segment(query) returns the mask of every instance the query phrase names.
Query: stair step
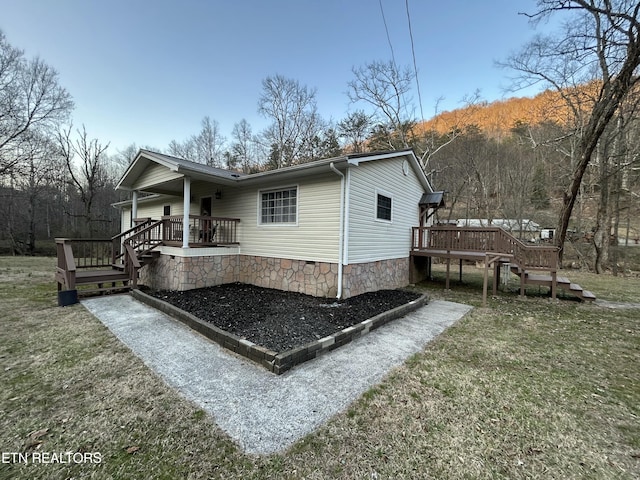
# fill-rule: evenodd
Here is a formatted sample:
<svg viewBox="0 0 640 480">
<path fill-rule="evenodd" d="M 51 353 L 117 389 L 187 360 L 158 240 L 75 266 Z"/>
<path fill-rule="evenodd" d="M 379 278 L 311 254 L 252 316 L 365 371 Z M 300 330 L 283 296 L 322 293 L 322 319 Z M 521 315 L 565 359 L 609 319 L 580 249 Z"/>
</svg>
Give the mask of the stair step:
<svg viewBox="0 0 640 480">
<path fill-rule="evenodd" d="M 570 283 L 570 290 L 574 292 L 582 292 L 583 290 L 581 286 L 577 284 L 573 283 Z"/>
<path fill-rule="evenodd" d="M 596 297 L 592 292 L 585 290 L 583 290 L 582 293 L 582 298 L 585 300 L 592 301 L 596 299 Z"/>
<path fill-rule="evenodd" d="M 126 291 L 131 290 L 132 287 L 129 285 L 120 285 L 122 286 L 111 287 L 95 288 L 85 289 L 79 290 L 79 294 L 84 295 L 86 294 L 105 293 L 120 291 Z"/>
<path fill-rule="evenodd" d="M 525 283 L 542 282 L 551 282 L 553 278 L 549 275 L 532 274 L 528 274 L 525 278 Z"/>
</svg>

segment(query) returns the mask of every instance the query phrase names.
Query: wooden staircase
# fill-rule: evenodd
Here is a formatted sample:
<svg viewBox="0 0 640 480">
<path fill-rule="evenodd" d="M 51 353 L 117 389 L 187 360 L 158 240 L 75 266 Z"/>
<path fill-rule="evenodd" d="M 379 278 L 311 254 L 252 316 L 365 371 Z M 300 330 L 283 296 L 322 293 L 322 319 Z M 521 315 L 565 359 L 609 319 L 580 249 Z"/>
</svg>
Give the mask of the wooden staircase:
<svg viewBox="0 0 640 480">
<path fill-rule="evenodd" d="M 596 296 L 591 292 L 582 288 L 579 284 L 573 283 L 566 277 L 559 276 L 556 279 L 556 284 L 558 288 L 572 295 L 585 302 L 591 302 L 596 300 Z M 525 271 L 524 272 L 524 285 L 534 285 L 552 288 L 553 286 L 553 275 L 535 274 Z M 518 266 L 512 265 L 510 267 L 511 272 L 522 278 L 523 272 Z"/>
<path fill-rule="evenodd" d="M 84 287 L 77 292 L 80 295 L 126 291 L 136 287 L 140 269 L 160 254 L 155 248 L 162 244 L 162 221 L 145 220 L 129 230 L 109 239 L 78 239 L 56 238 L 58 262 L 55 275 L 59 292 L 63 290 L 76 290 L 78 286 Z"/>
<path fill-rule="evenodd" d="M 452 259 L 467 260 L 485 263 L 483 294 L 483 303 L 486 303 L 488 270 L 491 265 L 494 271 L 493 287 L 494 295 L 497 288 L 500 265 L 508 264 L 511 272 L 520 277 L 520 294 L 524 296 L 526 285 L 549 286 L 552 298 L 556 298 L 557 288 L 567 292 L 583 301 L 592 301 L 596 298 L 594 294 L 573 283 L 567 278 L 558 276 L 558 247 L 549 245 L 531 245 L 523 242 L 501 228 L 495 227 L 467 227 L 438 226 L 434 227 L 413 227 L 411 255 L 443 258 L 447 261 L 446 288 L 449 288 L 450 263 Z"/>
</svg>

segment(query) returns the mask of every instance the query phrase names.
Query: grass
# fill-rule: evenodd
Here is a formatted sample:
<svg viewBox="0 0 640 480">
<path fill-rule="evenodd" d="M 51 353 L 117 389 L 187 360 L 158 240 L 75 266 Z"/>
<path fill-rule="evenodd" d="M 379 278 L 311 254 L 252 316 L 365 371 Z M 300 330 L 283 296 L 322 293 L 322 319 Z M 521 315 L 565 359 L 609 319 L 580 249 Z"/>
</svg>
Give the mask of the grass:
<svg viewBox="0 0 640 480">
<path fill-rule="evenodd" d="M 218 478 L 259 479 L 386 478 L 640 478 L 640 331 L 638 310 L 611 310 L 567 300 L 552 302 L 542 294 L 521 298 L 511 293 L 501 293 L 482 309 L 481 270 L 466 269 L 463 286 L 452 281 L 452 290 L 444 293 L 441 281 L 420 285 L 435 297 L 469 303 L 478 307 L 377 385 L 330 422 L 283 453 L 264 457 L 245 455 L 204 412 L 168 387 L 81 306 L 57 308 L 52 259 L 0 257 L 0 383 L 0 452 L 100 452 L 100 464 L 48 464 L 0 463 L 0 478 L 24 479 L 109 478 L 199 479 Z M 640 280 L 583 274 L 566 273 L 569 277 L 607 300 L 640 302 Z"/>
</svg>

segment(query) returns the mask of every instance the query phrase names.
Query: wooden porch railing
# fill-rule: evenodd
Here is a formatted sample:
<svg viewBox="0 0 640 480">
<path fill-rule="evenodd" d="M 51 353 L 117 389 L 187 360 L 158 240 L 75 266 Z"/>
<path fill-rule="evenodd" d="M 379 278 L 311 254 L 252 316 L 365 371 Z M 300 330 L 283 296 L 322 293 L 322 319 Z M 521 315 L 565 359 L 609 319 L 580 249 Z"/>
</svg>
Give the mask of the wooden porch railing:
<svg viewBox="0 0 640 480">
<path fill-rule="evenodd" d="M 80 239 L 56 238 L 59 263 L 61 260 L 61 255 L 69 260 L 69 254 L 77 269 L 98 269 L 111 267 L 112 261 L 112 239 L 107 238 L 91 239 Z"/>
<path fill-rule="evenodd" d="M 57 262 L 55 277 L 58 284 L 58 291 L 62 291 L 63 287 L 67 290 L 75 290 L 77 285 L 97 284 L 99 289 L 103 289 L 102 284 L 107 283 L 113 284 L 111 290 L 117 289 L 115 282 L 128 281 L 128 277 L 124 272 L 114 271 L 112 263 L 112 239 L 80 239 L 56 238 Z"/>
<path fill-rule="evenodd" d="M 55 276 L 58 283 L 58 288 L 74 289 L 77 284 L 97 283 L 100 289 L 102 284 L 117 281 L 129 281 L 135 287 L 139 270 L 144 263 L 144 257 L 159 245 L 182 245 L 183 216 L 167 216 L 160 220 L 140 219 L 134 227 L 111 238 L 89 239 L 56 238 L 57 264 Z M 238 244 L 237 237 L 237 227 L 240 220 L 232 218 L 203 216 L 189 216 L 189 246 L 203 246 L 228 245 Z"/>
<path fill-rule="evenodd" d="M 235 218 L 217 217 L 189 215 L 189 244 L 202 245 L 231 245 L 238 244 L 237 237 L 238 224 L 240 220 Z M 163 240 L 166 245 L 182 245 L 183 237 L 183 215 L 175 215 L 173 216 L 163 216 L 162 221 L 164 222 L 163 233 Z"/>
<path fill-rule="evenodd" d="M 130 229 L 111 238 L 112 244 L 112 264 L 115 265 L 122 262 L 123 257 L 125 253 L 123 246 L 124 242 L 151 224 L 153 221 L 149 218 L 144 219 L 138 219 L 135 221 L 136 225 Z"/>
<path fill-rule="evenodd" d="M 412 250 L 416 251 L 423 250 L 436 250 L 464 252 L 500 253 L 513 256 L 514 262 L 524 270 L 544 270 L 552 272 L 556 272 L 558 268 L 558 248 L 554 246 L 535 246 L 526 244 L 499 227 L 413 227 L 412 234 Z"/>
</svg>

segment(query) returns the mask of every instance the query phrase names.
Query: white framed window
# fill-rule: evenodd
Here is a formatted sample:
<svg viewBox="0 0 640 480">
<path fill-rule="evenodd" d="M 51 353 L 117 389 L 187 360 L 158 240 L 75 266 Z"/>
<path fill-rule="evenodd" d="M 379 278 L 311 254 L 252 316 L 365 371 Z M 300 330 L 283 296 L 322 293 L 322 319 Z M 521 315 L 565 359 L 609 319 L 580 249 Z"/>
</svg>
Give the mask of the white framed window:
<svg viewBox="0 0 640 480">
<path fill-rule="evenodd" d="M 376 191 L 376 220 L 391 222 L 392 220 L 393 200 L 392 196 L 383 192 Z"/>
<path fill-rule="evenodd" d="M 279 189 L 265 190 L 259 192 L 259 225 L 293 225 L 297 224 L 297 214 L 298 186 Z"/>
</svg>

